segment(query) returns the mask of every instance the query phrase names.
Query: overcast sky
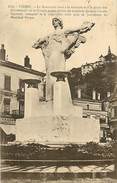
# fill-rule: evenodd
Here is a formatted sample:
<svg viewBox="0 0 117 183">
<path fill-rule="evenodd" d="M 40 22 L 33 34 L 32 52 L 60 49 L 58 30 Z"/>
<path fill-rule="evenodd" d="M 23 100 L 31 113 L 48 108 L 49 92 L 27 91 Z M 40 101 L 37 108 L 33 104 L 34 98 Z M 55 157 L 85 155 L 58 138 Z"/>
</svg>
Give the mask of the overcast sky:
<svg viewBox="0 0 117 183">
<path fill-rule="evenodd" d="M 0 15 L 1 20 L 0 21 L 0 44 L 5 44 L 5 49 L 6 47 L 9 60 L 19 64 L 23 64 L 23 58 L 28 54 L 31 59 L 31 63 L 34 69 L 41 71 L 45 71 L 44 61 L 41 50 L 36 50 L 32 48 L 33 42 L 39 38 L 44 36 L 50 33 L 52 33 L 53 29 L 51 22 L 52 17 L 47 16 L 43 17 L 38 16 L 34 19 L 30 20 L 19 20 L 11 19 L 9 15 L 8 5 L 15 4 L 21 4 L 25 2 L 25 4 L 30 4 L 30 3 L 43 5 L 41 4 L 47 5 L 49 1 L 49 5 L 55 5 L 55 0 L 45 0 L 46 1 L 40 0 L 1 0 Z M 72 17 L 61 17 L 64 23 L 64 29 L 75 27 L 81 25 L 83 21 L 91 21 L 95 22 L 95 27 L 89 32 L 84 35 L 87 39 L 86 43 L 81 45 L 67 62 L 67 69 L 70 69 L 74 67 L 78 67 L 87 62 L 92 62 L 96 61 L 101 54 L 107 54 L 109 44 L 113 53 L 117 55 L 117 18 L 116 14 L 117 4 L 117 0 L 71 0 L 56 0 L 56 2 L 59 5 L 66 5 L 66 4 L 79 6 L 86 5 L 90 2 L 89 5 L 94 6 L 94 5 L 99 6 L 107 5 L 109 10 L 108 16 L 94 17 L 95 16 L 83 17 L 79 16 L 75 17 L 71 16 Z"/>
</svg>

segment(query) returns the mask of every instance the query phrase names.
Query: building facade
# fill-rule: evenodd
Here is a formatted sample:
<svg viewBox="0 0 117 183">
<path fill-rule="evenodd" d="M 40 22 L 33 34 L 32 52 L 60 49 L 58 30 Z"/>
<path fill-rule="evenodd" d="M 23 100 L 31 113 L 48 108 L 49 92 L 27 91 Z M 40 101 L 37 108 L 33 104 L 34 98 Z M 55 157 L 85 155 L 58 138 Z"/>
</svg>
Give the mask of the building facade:
<svg viewBox="0 0 117 183">
<path fill-rule="evenodd" d="M 117 134 L 117 81 L 115 84 L 115 87 L 112 95 L 110 99 L 110 126 L 112 131 L 112 133 L 115 129 Z"/>
<path fill-rule="evenodd" d="M 102 65 L 112 62 L 110 63 L 117 62 L 117 56 L 112 53 L 111 50 L 110 46 L 108 47 L 108 51 L 107 55 L 104 56 L 101 54 L 98 60 L 98 61 L 91 63 L 87 63 L 81 66 L 81 71 L 83 76 L 90 72 L 97 67 L 101 65 Z"/>
<path fill-rule="evenodd" d="M 103 138 L 107 137 L 110 132 L 110 125 L 111 123 L 111 128 L 116 122 L 115 123 L 116 119 L 115 120 L 116 112 L 116 101 L 115 97 L 110 101 L 113 89 L 111 84 L 114 80 L 115 71 L 117 67 L 117 56 L 112 53 L 109 45 L 107 55 L 103 56 L 102 54 L 99 58 L 99 60 L 93 63 L 85 63 L 87 64 L 81 66 L 81 68 L 75 68 L 71 70 L 71 74 L 73 78 L 71 81 L 72 85 L 73 85 L 71 89 L 73 94 L 73 96 L 72 97 L 75 105 L 83 107 L 83 117 L 90 118 L 94 118 L 99 119 L 100 123 L 100 137 Z M 107 78 L 110 78 L 111 83 L 107 82 L 107 85 L 104 85 L 104 82 L 100 83 L 100 81 L 108 81 L 109 79 Z M 113 114 L 113 118 L 112 116 L 110 122 L 110 103 L 111 105 L 111 117 Z M 96 70 L 97 68 L 96 72 L 92 72 Z M 90 77 L 94 77 L 93 79 Z M 85 80 L 82 79 L 85 78 Z M 102 68 L 104 69 L 99 69 Z M 103 80 L 106 79 L 108 80 Z"/>
<path fill-rule="evenodd" d="M 1 44 L 0 55 L 0 127 L 4 130 L 6 134 L 10 133 L 14 133 L 15 128 L 14 130 L 15 119 L 23 117 L 24 113 L 24 94 L 25 86 L 24 79 L 37 79 L 43 81 L 43 79 L 45 75 L 44 73 L 37 71 L 33 69 L 30 63 L 30 59 L 27 55 L 24 59 L 24 66 L 14 63 L 10 61 L 6 60 L 6 51 L 3 44 L 2 46 Z"/>
<path fill-rule="evenodd" d="M 93 118 L 98 119 L 100 123 L 100 139 L 104 139 L 105 137 L 105 140 L 108 135 L 109 128 L 108 113 L 108 106 L 103 107 L 102 102 L 98 100 L 88 100 L 84 99 L 86 100 L 79 98 L 81 99 L 77 99 L 73 100 L 74 105 L 79 106 L 83 108 L 83 118 L 90 118 L 88 119 Z"/>
</svg>

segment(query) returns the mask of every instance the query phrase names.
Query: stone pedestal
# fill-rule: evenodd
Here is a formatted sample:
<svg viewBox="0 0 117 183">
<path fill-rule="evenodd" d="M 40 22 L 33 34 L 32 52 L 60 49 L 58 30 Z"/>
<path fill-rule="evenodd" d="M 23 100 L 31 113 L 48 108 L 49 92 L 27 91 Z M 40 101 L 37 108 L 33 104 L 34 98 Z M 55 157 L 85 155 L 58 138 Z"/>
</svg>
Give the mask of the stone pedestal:
<svg viewBox="0 0 117 183">
<path fill-rule="evenodd" d="M 36 117 L 24 119 L 21 119 L 17 120 L 17 125 L 16 140 L 22 142 L 27 141 L 34 141 L 39 143 L 50 144 L 59 144 L 76 143 L 78 144 L 85 143 L 93 141 L 98 143 L 99 141 L 100 126 L 98 120 L 92 119 L 83 118 L 71 115 L 69 116 L 51 115 L 45 116 Z"/>
<path fill-rule="evenodd" d="M 25 91 L 25 104 L 24 117 L 27 118 L 28 116 L 28 118 L 36 115 L 35 112 L 35 111 L 38 107 L 39 102 L 38 104 L 39 96 L 38 89 L 34 88 L 26 88 Z"/>
<path fill-rule="evenodd" d="M 40 80 L 32 79 L 27 79 L 23 81 L 28 85 L 26 86 L 25 84 L 25 107 L 24 114 L 24 118 L 30 118 L 28 117 L 38 116 L 35 114 L 39 114 L 37 112 L 37 110 L 39 106 L 39 96 L 38 83 L 42 82 Z"/>
<path fill-rule="evenodd" d="M 68 72 L 65 72 L 60 71 L 56 72 L 52 72 L 51 75 L 55 77 L 56 77 L 56 82 L 54 83 L 53 92 L 53 108 L 54 114 L 59 115 L 68 115 L 70 111 L 71 114 L 70 108 L 71 109 L 73 107 L 71 97 L 70 91 L 67 79 Z"/>
<path fill-rule="evenodd" d="M 26 102 L 25 110 L 25 114 L 26 112 L 24 119 L 18 119 L 16 122 L 16 140 L 21 142 L 26 141 L 34 141 L 39 143 L 52 144 L 56 144 L 79 143 L 86 143 L 91 141 L 95 142 L 99 142 L 99 136 L 100 128 L 99 121 L 94 119 L 88 119 L 82 118 L 82 108 L 80 111 L 78 106 L 73 106 L 72 103 L 69 86 L 66 78 L 68 73 L 66 72 L 58 71 L 60 72 L 53 72 L 52 75 L 53 76 L 57 78 L 56 82 L 54 84 L 53 102 L 45 102 L 47 101 L 41 102 L 39 100 L 38 91 L 39 90 L 33 86 L 36 86 L 32 84 L 28 84 L 28 86 L 25 91 L 25 104 Z"/>
</svg>

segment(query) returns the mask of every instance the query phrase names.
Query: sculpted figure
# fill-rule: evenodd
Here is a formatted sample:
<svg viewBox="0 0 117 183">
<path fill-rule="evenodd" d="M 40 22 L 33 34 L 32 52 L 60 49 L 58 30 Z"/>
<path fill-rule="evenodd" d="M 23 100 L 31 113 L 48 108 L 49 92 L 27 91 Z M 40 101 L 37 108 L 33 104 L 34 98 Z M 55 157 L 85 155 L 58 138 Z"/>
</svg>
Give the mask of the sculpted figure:
<svg viewBox="0 0 117 183">
<path fill-rule="evenodd" d="M 45 60 L 46 74 L 47 78 L 46 83 L 46 99 L 47 101 L 52 100 L 52 93 L 53 79 L 50 73 L 56 71 L 65 71 L 65 61 L 73 54 L 75 50 L 81 43 L 85 43 L 86 42 L 86 38 L 80 35 L 87 32 L 91 30 L 91 29 L 94 25 L 94 23 L 86 22 L 84 22 L 81 26 L 76 28 L 72 28 L 69 30 L 64 30 L 63 27 L 63 23 L 61 19 L 59 18 L 53 18 L 52 20 L 52 24 L 54 27 L 55 31 L 51 34 L 43 38 L 38 39 L 34 44 L 33 47 L 34 48 L 36 49 L 41 48 Z"/>
</svg>

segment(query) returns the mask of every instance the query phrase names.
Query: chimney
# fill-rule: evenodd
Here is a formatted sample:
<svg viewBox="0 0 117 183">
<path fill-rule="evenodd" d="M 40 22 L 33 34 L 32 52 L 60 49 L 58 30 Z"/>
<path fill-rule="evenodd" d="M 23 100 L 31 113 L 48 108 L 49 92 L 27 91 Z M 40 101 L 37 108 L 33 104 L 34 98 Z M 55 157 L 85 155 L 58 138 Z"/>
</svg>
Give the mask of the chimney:
<svg viewBox="0 0 117 183">
<path fill-rule="evenodd" d="M 24 59 L 24 66 L 30 69 L 32 68 L 32 65 L 30 63 L 30 59 L 27 54 Z"/>
<path fill-rule="evenodd" d="M 0 60 L 6 61 L 5 60 L 6 54 L 6 50 L 4 48 L 4 44 L 1 45 L 0 54 Z"/>
</svg>

